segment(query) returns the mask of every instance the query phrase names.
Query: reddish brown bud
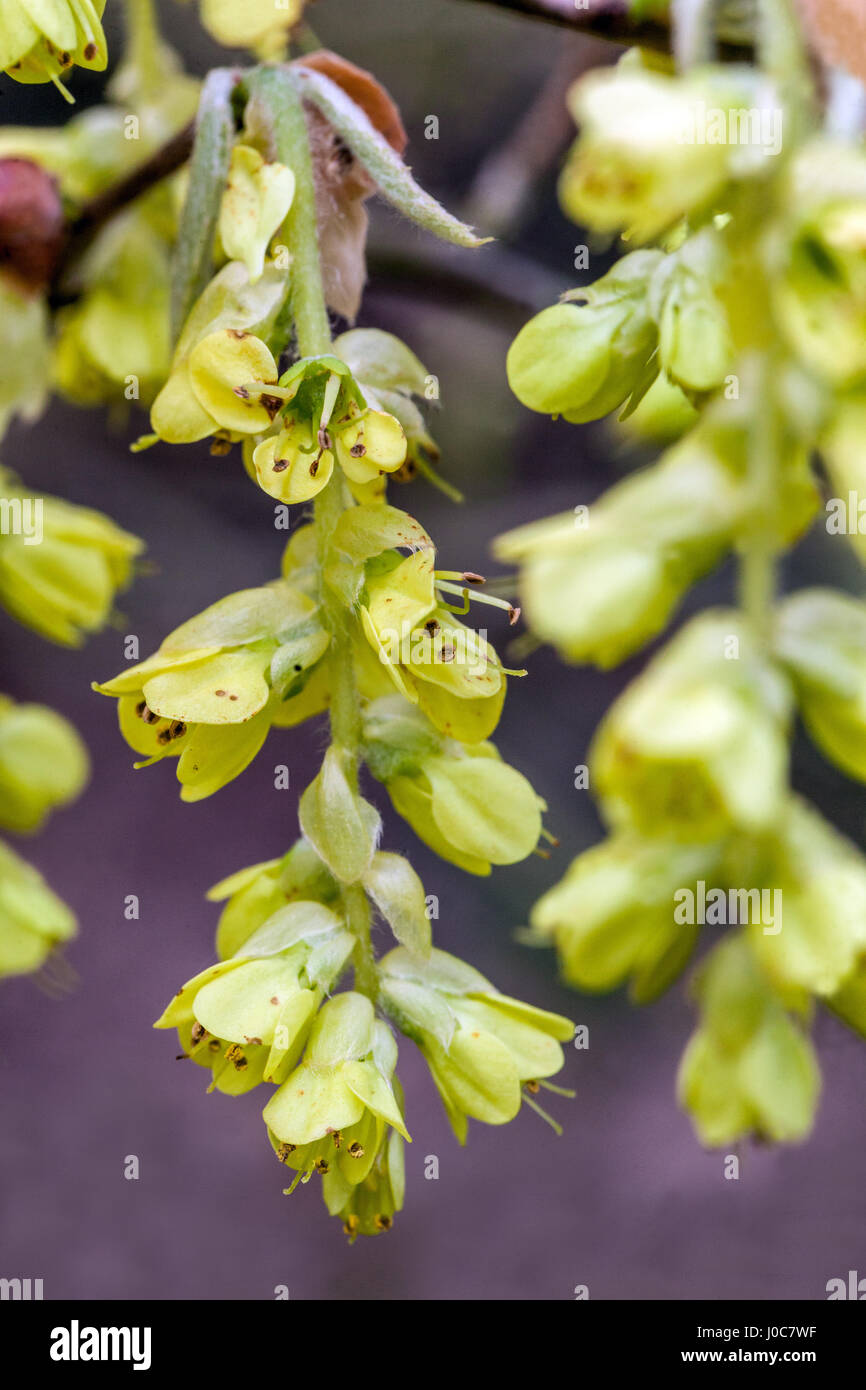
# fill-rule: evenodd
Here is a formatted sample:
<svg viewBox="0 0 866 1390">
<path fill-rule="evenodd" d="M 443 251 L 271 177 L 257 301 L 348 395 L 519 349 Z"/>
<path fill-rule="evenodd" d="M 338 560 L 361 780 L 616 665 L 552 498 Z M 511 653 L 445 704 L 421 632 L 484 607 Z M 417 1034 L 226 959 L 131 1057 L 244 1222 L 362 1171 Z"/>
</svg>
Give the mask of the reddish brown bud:
<svg viewBox="0 0 866 1390">
<path fill-rule="evenodd" d="M 0 162 L 0 270 L 10 275 L 25 289 L 35 291 L 43 290 L 53 277 L 65 239 L 64 214 L 56 180 L 37 164 L 23 158 L 2 158 Z"/>
</svg>

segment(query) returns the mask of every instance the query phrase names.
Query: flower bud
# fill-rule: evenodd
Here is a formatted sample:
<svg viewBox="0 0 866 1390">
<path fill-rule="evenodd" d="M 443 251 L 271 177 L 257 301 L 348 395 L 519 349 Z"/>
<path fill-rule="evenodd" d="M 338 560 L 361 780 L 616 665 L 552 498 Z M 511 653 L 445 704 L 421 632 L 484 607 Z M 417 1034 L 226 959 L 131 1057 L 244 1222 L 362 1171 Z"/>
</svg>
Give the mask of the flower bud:
<svg viewBox="0 0 866 1390">
<path fill-rule="evenodd" d="M 733 346 L 724 309 L 715 291 L 724 273 L 721 245 L 717 235 L 707 230 L 686 241 L 678 251 L 665 258 L 652 277 L 649 294 L 650 309 L 658 325 L 660 362 L 669 379 L 687 391 L 710 392 L 721 386 L 732 367 Z"/>
<path fill-rule="evenodd" d="M 248 145 L 236 144 L 232 151 L 227 184 L 221 204 L 218 229 L 223 248 L 229 259 L 243 262 L 247 269 L 250 284 L 254 284 L 262 276 L 268 244 L 282 224 L 291 206 L 294 194 L 295 180 L 292 170 L 277 162 L 267 163 L 257 149 Z"/>
<path fill-rule="evenodd" d="M 75 935 L 76 923 L 73 913 L 50 889 L 37 870 L 20 858 L 0 841 L 0 977 L 32 972 L 40 967 L 57 945 Z"/>
<path fill-rule="evenodd" d="M 77 798 L 86 783 L 89 770 L 89 760 L 85 745 L 71 724 L 54 711 L 44 706 L 33 704 L 17 704 L 8 697 L 0 695 L 0 827 L 19 833 L 38 830 L 52 810 Z"/>
<path fill-rule="evenodd" d="M 507 366 L 509 385 L 519 400 L 529 408 L 546 414 L 561 415 L 575 423 L 597 419 L 620 406 L 643 381 L 658 335 L 647 308 L 647 288 L 650 276 L 662 260 L 661 253 L 645 251 L 628 254 L 604 277 L 588 288 L 572 292 L 566 299 L 582 298 L 587 302 L 578 308 L 567 301 L 544 310 L 526 324 L 508 350 Z"/>
</svg>

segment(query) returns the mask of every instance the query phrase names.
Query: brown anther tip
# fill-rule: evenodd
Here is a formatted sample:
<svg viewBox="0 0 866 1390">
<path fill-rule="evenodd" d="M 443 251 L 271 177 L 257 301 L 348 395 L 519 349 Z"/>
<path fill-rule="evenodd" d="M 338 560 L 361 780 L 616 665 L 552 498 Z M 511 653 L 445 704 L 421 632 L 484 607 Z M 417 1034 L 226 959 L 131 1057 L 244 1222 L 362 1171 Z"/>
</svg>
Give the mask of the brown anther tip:
<svg viewBox="0 0 866 1390">
<path fill-rule="evenodd" d="M 279 397 L 273 396 L 269 394 L 262 394 L 259 398 L 259 402 L 266 411 L 272 421 L 282 408 L 283 402 Z"/>
<path fill-rule="evenodd" d="M 522 612 L 521 608 L 513 606 L 509 608 L 509 624 L 513 626 L 518 622 Z"/>
<path fill-rule="evenodd" d="M 378 1214 L 374 1219 L 374 1225 L 381 1231 L 388 1231 L 392 1226 L 393 1222 L 391 1217 L 385 1214 Z"/>
<path fill-rule="evenodd" d="M 221 438 L 215 436 L 211 441 L 209 452 L 211 456 L 218 457 L 229 455 L 232 445 L 230 439 Z"/>
<path fill-rule="evenodd" d="M 250 400 L 250 393 L 245 387 L 240 386 L 233 388 L 233 393 L 241 399 L 246 400 Z"/>
<path fill-rule="evenodd" d="M 207 1035 L 207 1030 L 197 1020 L 193 1025 L 191 1031 L 191 1037 L 193 1042 L 197 1044 Z"/>
<path fill-rule="evenodd" d="M 162 746 L 167 745 L 171 740 L 172 736 L 169 728 L 166 728 L 159 731 L 157 735 L 157 743 Z"/>
<path fill-rule="evenodd" d="M 364 1156 L 365 1151 L 364 1147 L 360 1142 L 356 1140 L 349 1145 L 347 1151 L 349 1155 L 354 1158 L 360 1158 Z"/>
<path fill-rule="evenodd" d="M 233 328 L 229 328 L 227 331 L 230 337 L 239 340 L 243 340 L 248 335 L 246 331 Z"/>
<path fill-rule="evenodd" d="M 352 446 L 349 451 L 352 457 L 363 457 L 366 453 L 366 449 L 363 443 L 358 442 Z"/>
<path fill-rule="evenodd" d="M 321 1157 L 316 1160 L 315 1165 L 316 1170 L 322 1175 L 327 1174 L 330 1170 L 330 1166 L 327 1160 Z"/>
<path fill-rule="evenodd" d="M 289 1142 L 282 1142 L 279 1146 L 276 1152 L 280 1162 L 285 1162 L 290 1155 L 295 1151 L 296 1145 Z"/>
<path fill-rule="evenodd" d="M 172 740 L 183 737 L 187 731 L 187 727 L 186 723 L 180 720 L 174 720 L 169 727 L 169 735 Z"/>
<path fill-rule="evenodd" d="M 218 689 L 213 693 L 218 697 L 223 697 L 226 695 L 226 691 L 223 689 Z"/>
<path fill-rule="evenodd" d="M 96 56 L 97 50 L 95 43 L 91 42 L 84 47 L 84 56 L 89 62 Z"/>
<path fill-rule="evenodd" d="M 319 459 L 318 457 L 311 462 L 309 469 L 309 473 L 311 477 L 315 477 L 317 474 L 319 466 Z"/>
<path fill-rule="evenodd" d="M 326 428 L 319 428 L 317 436 L 317 441 L 322 451 L 330 451 L 333 446 L 331 438 Z"/>
<path fill-rule="evenodd" d="M 534 1095 L 538 1093 L 540 1089 L 539 1084 L 537 1080 L 527 1080 L 524 1084 L 526 1089 L 530 1094 Z"/>
<path fill-rule="evenodd" d="M 216 1053 L 220 1051 L 220 1042 L 216 1039 L 212 1039 L 208 1045 L 208 1050 L 213 1053 Z"/>
<path fill-rule="evenodd" d="M 285 470 L 289 465 L 289 459 L 279 459 L 274 461 L 272 467 L 272 471 L 279 473 Z"/>
<path fill-rule="evenodd" d="M 463 581 L 470 584 L 482 585 L 486 583 L 486 578 L 483 576 L 477 573 L 469 571 L 464 571 L 462 575 Z"/>
</svg>

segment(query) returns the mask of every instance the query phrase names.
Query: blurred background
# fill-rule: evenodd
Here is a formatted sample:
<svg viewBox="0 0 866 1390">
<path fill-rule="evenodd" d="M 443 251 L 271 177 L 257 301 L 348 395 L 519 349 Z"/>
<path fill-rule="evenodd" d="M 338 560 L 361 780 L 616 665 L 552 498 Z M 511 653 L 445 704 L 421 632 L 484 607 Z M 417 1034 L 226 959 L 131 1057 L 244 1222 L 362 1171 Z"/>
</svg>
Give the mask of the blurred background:
<svg viewBox="0 0 866 1390">
<path fill-rule="evenodd" d="M 589 1050 L 570 1050 L 560 1081 L 578 1092 L 554 1107 L 566 1130 L 559 1139 L 528 1110 L 503 1130 L 473 1124 L 465 1152 L 452 1139 L 431 1081 L 409 1043 L 400 1052 L 410 1132 L 406 1208 L 389 1235 L 348 1246 L 313 1182 L 288 1199 L 261 1122 L 259 1092 L 237 1100 L 204 1094 L 203 1073 L 174 1061 L 175 1037 L 150 1029 L 172 992 L 212 959 L 217 910 L 202 895 L 233 869 L 281 854 L 297 835 L 296 799 L 316 770 L 326 739 L 319 723 L 271 734 L 264 751 L 242 777 L 202 804 L 182 806 L 170 766 L 135 773 L 111 704 L 88 688 L 123 666 L 123 634 L 136 633 L 144 656 L 179 622 L 228 592 L 273 578 L 285 536 L 274 530 L 272 503 L 245 480 L 238 457 L 211 458 L 205 445 L 128 453 L 144 418 L 111 427 L 104 416 L 55 403 L 38 426 L 9 435 L 2 460 L 39 490 L 99 508 L 147 541 L 149 569 L 123 598 L 120 624 L 75 653 L 53 648 L 0 614 L 0 690 L 57 707 L 83 731 L 95 761 L 88 793 L 21 848 L 78 913 L 81 934 L 64 952 L 76 980 L 58 997 L 27 976 L 0 986 L 0 1276 L 43 1278 L 46 1298 L 268 1299 L 284 1284 L 293 1299 L 570 1299 L 585 1284 L 592 1299 L 824 1298 L 827 1279 L 866 1269 L 862 1156 L 866 1143 L 866 1048 L 827 1016 L 816 1022 L 825 1086 L 815 1136 L 796 1149 L 742 1151 L 739 1181 L 724 1180 L 724 1154 L 703 1152 L 674 1099 L 674 1071 L 693 1022 L 685 983 L 644 1011 L 618 997 L 583 998 L 558 984 L 553 955 L 514 941 L 533 901 L 601 831 L 588 793 L 572 785 L 598 719 L 641 661 L 607 674 L 565 667 L 547 650 L 529 657 L 529 679 L 513 682 L 496 743 L 547 799 L 559 849 L 478 881 L 435 859 L 393 813 L 377 784 L 366 789 L 386 815 L 386 847 L 408 853 L 440 905 L 436 942 L 465 956 L 501 989 L 588 1025 Z M 573 269 L 583 234 L 558 211 L 554 180 L 570 134 L 561 112 L 562 92 L 582 66 L 612 59 L 615 51 L 466 0 L 318 0 L 308 15 L 321 42 L 375 73 L 398 101 L 411 140 L 407 156 L 420 182 L 449 206 L 500 232 L 498 245 L 474 253 L 445 250 L 383 208 L 374 209 L 369 285 L 359 322 L 400 333 L 440 381 L 441 401 L 430 424 L 443 450 L 443 473 L 467 494 L 459 507 L 421 481 L 394 491 L 393 501 L 418 515 L 437 541 L 442 566 L 490 571 L 489 543 L 503 529 L 590 501 L 640 457 L 604 426 L 575 428 L 528 414 L 509 395 L 503 366 L 509 342 L 530 313 L 604 270 L 605 256 L 593 253 L 589 272 Z M 801 739 L 796 748 L 796 785 L 862 844 L 864 797 Z M 861 586 L 853 561 L 822 533 L 804 542 L 789 562 L 787 582 Z M 197 74 L 225 57 L 200 31 L 193 5 L 162 4 L 164 29 Z M 51 87 L 23 87 L 0 80 L 2 122 L 58 123 L 68 111 Z M 693 591 L 685 612 L 730 598 L 731 573 L 724 569 Z M 99 98 L 102 81 L 79 71 L 72 82 L 80 107 Z M 290 765 L 291 790 L 274 791 L 273 765 Z M 118 52 L 117 4 L 108 0 L 110 51 Z M 511 635 L 493 614 L 490 639 L 505 649 Z M 140 921 L 124 920 L 124 897 L 140 896 Z M 424 1179 L 427 1156 L 439 1157 L 439 1179 Z M 139 1180 L 123 1177 L 129 1155 L 139 1158 Z M 438 139 L 424 138 L 430 115 L 438 117 Z"/>
</svg>

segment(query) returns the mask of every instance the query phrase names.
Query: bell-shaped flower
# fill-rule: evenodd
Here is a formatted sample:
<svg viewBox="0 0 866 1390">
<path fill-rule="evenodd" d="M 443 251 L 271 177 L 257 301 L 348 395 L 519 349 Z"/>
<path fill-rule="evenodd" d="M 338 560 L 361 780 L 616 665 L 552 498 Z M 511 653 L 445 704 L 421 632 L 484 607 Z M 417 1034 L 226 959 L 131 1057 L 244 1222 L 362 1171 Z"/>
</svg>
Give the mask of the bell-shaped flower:
<svg viewBox="0 0 866 1390">
<path fill-rule="evenodd" d="M 89 771 L 89 759 L 85 745 L 71 724 L 51 708 L 34 704 L 17 704 L 7 696 L 0 695 L 0 827 L 19 833 L 38 830 L 52 810 L 77 798 L 86 783 Z"/>
<path fill-rule="evenodd" d="M 157 437 L 171 443 L 195 442 L 212 435 L 232 441 L 267 430 L 283 402 L 267 391 L 277 383 L 278 369 L 267 342 L 288 288 L 287 272 L 270 263 L 253 284 L 245 265 L 232 260 L 215 276 L 191 309 L 177 344 L 168 378 L 151 409 L 151 426 Z"/>
<path fill-rule="evenodd" d="M 323 1177 L 323 1195 L 330 1213 L 342 1219 L 344 1231 L 352 1244 L 358 1235 L 375 1235 L 391 1230 L 396 1215 L 403 1207 L 405 1184 L 404 1139 L 398 1130 L 389 1128 L 382 1139 L 372 1165 L 361 1181 L 355 1182 L 344 1176 L 344 1167 L 332 1161 Z M 399 1084 L 395 1081 L 394 1086 L 399 1096 Z"/>
<path fill-rule="evenodd" d="M 252 471 L 263 490 L 280 501 L 291 503 L 308 500 L 322 490 L 330 480 L 336 461 L 354 491 L 375 484 L 384 474 L 398 470 L 406 459 L 407 440 L 398 418 L 368 404 L 346 364 L 332 354 L 299 360 L 281 376 L 276 390 L 285 406 L 271 433 L 254 447 L 251 458 Z"/>
<path fill-rule="evenodd" d="M 280 1084 L 296 1064 L 322 1001 L 342 971 L 355 942 L 336 914 L 318 902 L 296 901 L 277 909 L 245 942 L 237 954 L 201 972 L 183 986 L 154 1026 L 158 1028 L 176 1028 L 184 1054 L 213 1073 L 210 1088 L 234 1095 L 245 1093 L 263 1081 Z"/>
<path fill-rule="evenodd" d="M 572 1021 L 499 993 L 479 972 L 444 951 L 434 950 L 426 962 L 399 946 L 383 958 L 379 965 L 383 1006 L 404 1033 L 416 1042 L 425 1056 L 454 1132 L 461 1143 L 466 1141 L 469 1117 L 491 1124 L 505 1124 L 516 1116 L 524 1099 L 536 1110 L 537 1084 L 561 1070 L 564 1060 L 561 1044 L 575 1035 Z"/>
<path fill-rule="evenodd" d="M 380 1154 L 388 1126 L 409 1139 L 392 1081 L 397 1059 L 397 1047 L 388 1026 L 377 1019 L 370 999 L 354 991 L 333 996 L 319 1011 L 303 1059 L 264 1108 L 263 1117 L 279 1159 L 297 1173 L 288 1192 L 317 1171 L 327 1180 L 335 1212 L 343 1209 L 346 1188 L 356 1186 L 369 1175 Z"/>
<path fill-rule="evenodd" d="M 531 910 L 532 939 L 555 945 L 565 981 L 583 990 L 606 991 L 627 982 L 632 1000 L 644 1003 L 660 995 L 683 970 L 693 951 L 699 931 L 698 922 L 678 923 L 674 914 L 675 894 L 682 889 L 694 889 L 698 880 L 713 881 L 720 864 L 720 847 L 712 845 L 688 846 L 666 839 L 646 839 L 631 833 L 615 835 L 575 858 L 563 879 L 543 895 Z"/>
<path fill-rule="evenodd" d="M 237 144 L 232 151 L 227 184 L 221 203 L 218 227 L 222 247 L 229 259 L 242 262 L 246 267 L 251 285 L 256 283 L 263 274 L 267 249 L 272 238 L 284 221 L 293 201 L 295 182 L 292 170 L 277 162 L 267 162 L 258 150 L 249 145 Z"/>
<path fill-rule="evenodd" d="M 660 462 L 621 481 L 589 508 L 526 525 L 497 538 L 495 550 L 500 559 L 521 564 L 520 595 L 530 626 L 539 637 L 554 644 L 567 660 L 611 667 L 644 645 L 664 628 L 690 586 L 720 560 L 732 540 L 744 501 L 738 476 L 707 432 L 695 431 L 667 452 Z"/>
<path fill-rule="evenodd" d="M 38 969 L 58 945 L 76 934 L 76 920 L 68 906 L 54 894 L 38 871 L 19 857 L 7 846 L 0 842 L 0 977 L 28 973 Z"/>
<path fill-rule="evenodd" d="M 0 535 L 0 603 L 20 622 L 53 641 L 68 646 L 79 646 L 86 635 L 103 628 L 110 619 L 116 593 L 129 585 L 135 560 L 144 544 L 99 513 L 52 497 L 33 497 L 8 470 L 0 469 L 0 503 L 14 520 Z"/>
<path fill-rule="evenodd" d="M 534 851 L 542 831 L 541 815 L 546 806 L 523 775 L 503 761 L 494 746 L 487 742 L 466 745 L 439 735 L 420 710 L 395 695 L 375 699 L 365 710 L 364 729 L 367 764 L 375 777 L 384 782 L 395 809 L 411 825 L 418 837 L 441 857 L 476 875 L 489 875 L 492 864 L 502 865 L 517 862 Z"/>
<path fill-rule="evenodd" d="M 773 1142 L 793 1142 L 805 1138 L 812 1126 L 820 1085 L 820 1074 L 811 1044 L 799 1020 L 788 1008 L 803 1012 L 803 999 L 784 1000 L 771 989 L 741 932 L 728 935 L 703 964 L 696 988 L 702 1020 L 684 1052 L 678 1075 L 678 1093 L 681 1104 L 689 1111 L 701 1141 L 708 1146 L 726 1145 L 750 1136 Z"/>
<path fill-rule="evenodd" d="M 574 220 L 602 233 L 625 232 L 633 243 L 655 239 L 686 215 L 710 208 L 732 175 L 766 170 L 766 160 L 761 151 L 727 138 L 730 119 L 744 109 L 757 112 L 778 109 L 778 99 L 768 85 L 741 68 L 734 74 L 722 68 L 706 69 L 683 76 L 670 76 L 644 67 L 630 55 L 613 69 L 596 70 L 579 79 L 569 92 L 569 107 L 581 133 L 560 177 L 559 192 L 564 211 Z M 712 138 L 702 124 L 710 114 L 724 124 L 724 139 Z"/>
<path fill-rule="evenodd" d="M 293 701 L 306 699 L 305 685 L 330 641 L 318 622 L 315 602 L 286 581 L 280 580 L 260 588 L 242 591 L 223 599 L 171 632 L 154 655 L 93 688 L 117 699 L 121 732 L 132 748 L 145 757 L 140 767 L 173 755 L 179 758 L 177 772 L 183 801 L 196 801 L 212 794 L 245 769 L 260 749 L 272 724 L 291 724 Z"/>
<path fill-rule="evenodd" d="M 615 828 L 633 828 L 646 835 L 669 835 L 684 841 L 716 840 L 734 828 L 755 834 L 770 830 L 779 818 L 787 796 L 788 738 L 792 701 L 790 687 L 784 675 L 769 662 L 739 613 L 717 610 L 690 622 L 618 699 L 603 720 L 590 751 L 591 775 L 606 818 Z"/>
<path fill-rule="evenodd" d="M 570 422 L 579 423 L 600 418 L 623 404 L 639 388 L 644 391 L 658 371 L 657 365 L 649 366 L 657 347 L 657 329 L 648 309 L 647 294 L 651 277 L 663 259 L 659 251 L 637 251 L 620 259 L 611 271 L 592 285 L 569 293 L 563 302 L 540 312 L 523 327 L 509 349 L 507 360 L 508 384 L 521 402 L 532 410 L 551 415 L 562 415 Z M 578 299 L 585 301 L 579 307 L 570 301 Z"/>
<path fill-rule="evenodd" d="M 96 71 L 104 70 L 107 63 L 107 46 L 101 20 L 106 0 L 49 0 L 4 0 L 0 37 L 0 67 L 16 80 L 25 83 L 53 82 L 68 100 L 72 100 L 60 78 L 77 65 Z"/>
<path fill-rule="evenodd" d="M 387 551 L 368 562 L 359 613 L 367 640 L 390 676 L 395 688 L 406 698 L 418 704 L 442 733 L 473 743 L 487 738 L 498 722 L 505 696 L 506 678 L 496 652 L 481 633 L 460 623 L 443 603 L 437 590 L 434 568 L 434 550 L 421 549 L 404 558 L 396 551 Z"/>
</svg>

